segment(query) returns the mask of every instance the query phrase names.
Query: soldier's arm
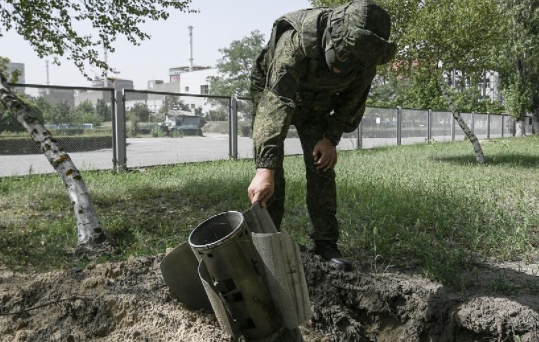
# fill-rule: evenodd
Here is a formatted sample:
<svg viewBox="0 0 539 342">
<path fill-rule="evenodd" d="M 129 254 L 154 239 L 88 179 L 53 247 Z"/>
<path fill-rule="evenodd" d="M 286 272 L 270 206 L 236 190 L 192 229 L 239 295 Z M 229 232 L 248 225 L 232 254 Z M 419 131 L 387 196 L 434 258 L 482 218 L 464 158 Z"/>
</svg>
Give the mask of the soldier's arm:
<svg viewBox="0 0 539 342">
<path fill-rule="evenodd" d="M 253 113 L 256 113 L 256 111 L 266 84 L 266 77 L 267 73 L 266 66 L 266 58 L 268 58 L 268 47 L 265 47 L 261 52 L 254 63 L 250 78 L 250 90 L 253 101 Z"/>
<path fill-rule="evenodd" d="M 330 118 L 330 123 L 325 136 L 334 137 L 341 137 L 344 132 L 352 132 L 357 128 L 363 116 L 365 110 L 366 104 L 372 81 L 376 73 L 376 67 L 372 66 L 361 73 L 361 76 L 356 79 L 346 91 L 340 93 L 337 103 L 335 107 L 334 113 Z"/>
<path fill-rule="evenodd" d="M 300 80 L 306 69 L 305 58 L 301 49 L 298 34 L 294 31 L 286 31 L 280 38 L 276 46 L 274 55 L 268 71 L 266 84 L 259 101 L 254 119 L 253 138 L 254 143 L 256 167 L 260 168 L 275 169 L 283 151 L 283 144 L 291 122 L 295 105 L 294 99 Z"/>
</svg>

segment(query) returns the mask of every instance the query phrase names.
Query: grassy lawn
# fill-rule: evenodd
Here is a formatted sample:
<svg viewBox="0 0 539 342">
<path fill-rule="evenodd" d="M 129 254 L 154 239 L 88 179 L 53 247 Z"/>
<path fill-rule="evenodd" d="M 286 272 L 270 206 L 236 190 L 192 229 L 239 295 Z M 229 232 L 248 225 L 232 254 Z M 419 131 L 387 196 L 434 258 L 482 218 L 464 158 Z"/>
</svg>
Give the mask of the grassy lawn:
<svg viewBox="0 0 539 342">
<path fill-rule="evenodd" d="M 539 242 L 539 138 L 530 137 L 484 141 L 483 146 L 488 164 L 480 167 L 475 163 L 472 148 L 468 142 L 442 143 L 342 152 L 337 166 L 339 211 L 342 232 L 341 245 L 347 256 L 377 269 L 392 265 L 420 273 L 448 284 L 465 285 L 464 270 L 473 270 L 475 263 L 484 259 L 537 261 Z M 107 172 L 83 172 L 106 233 L 119 247 L 119 253 L 111 259 L 125 259 L 130 255 L 156 254 L 185 241 L 192 228 L 211 215 L 228 210 L 246 210 L 249 206 L 246 190 L 254 171 L 252 161 L 221 161 L 155 168 L 118 174 Z M 16 270 L 31 265 L 43 270 L 61 267 L 69 267 L 76 263 L 66 252 L 76 244 L 75 224 L 67 195 L 57 175 L 36 175 L 26 177 L 0 178 L 0 262 Z M 291 233 L 300 243 L 309 244 L 307 236 L 309 221 L 305 203 L 305 184 L 302 157 L 287 157 L 285 163 L 287 178 L 287 213 L 282 228 Z"/>
</svg>

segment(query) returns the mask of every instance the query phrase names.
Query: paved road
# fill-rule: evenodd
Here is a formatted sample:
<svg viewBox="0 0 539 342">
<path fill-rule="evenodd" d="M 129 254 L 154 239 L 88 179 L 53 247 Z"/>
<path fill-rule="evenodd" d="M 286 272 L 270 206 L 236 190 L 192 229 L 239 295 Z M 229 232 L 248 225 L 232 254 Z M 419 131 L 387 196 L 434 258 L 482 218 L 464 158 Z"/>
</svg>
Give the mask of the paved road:
<svg viewBox="0 0 539 342">
<path fill-rule="evenodd" d="M 203 137 L 165 138 L 133 138 L 127 139 L 127 167 L 134 167 L 204 161 L 223 159 L 228 159 L 228 135 L 213 134 Z M 42 154 L 35 155 L 0 155 L 0 176 L 25 175 L 31 173 L 51 173 L 55 171 Z M 112 169 L 112 149 L 104 149 L 99 151 L 70 153 L 71 157 L 79 169 L 83 170 L 96 169 Z M 238 157 L 243 158 L 252 158 L 252 139 L 239 136 L 238 145 Z M 363 138 L 363 148 L 370 148 L 380 146 L 396 144 L 396 138 Z M 301 154 L 301 146 L 298 138 L 288 138 L 285 142 L 285 154 Z M 351 150 L 356 148 L 356 138 L 343 138 L 338 148 L 342 150 Z M 425 137 L 402 138 L 402 144 L 408 144 L 426 142 Z M 436 141 L 450 140 L 450 137 L 436 137 Z"/>
</svg>

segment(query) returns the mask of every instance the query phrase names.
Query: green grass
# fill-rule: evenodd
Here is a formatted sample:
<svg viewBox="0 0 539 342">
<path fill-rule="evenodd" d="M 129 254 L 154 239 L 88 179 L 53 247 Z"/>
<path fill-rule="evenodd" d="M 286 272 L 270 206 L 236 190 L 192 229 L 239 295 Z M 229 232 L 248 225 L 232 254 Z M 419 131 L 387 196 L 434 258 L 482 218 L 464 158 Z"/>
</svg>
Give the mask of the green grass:
<svg viewBox="0 0 539 342">
<path fill-rule="evenodd" d="M 375 270 L 390 264 L 419 273 L 448 284 L 464 285 L 466 281 L 464 274 L 482 259 L 537 261 L 539 242 L 539 138 L 487 140 L 483 144 L 487 166 L 476 165 L 471 145 L 467 142 L 442 143 L 342 152 L 337 169 L 339 220 L 341 224 L 341 246 L 347 256 L 366 264 L 376 263 Z M 222 161 L 148 169 L 118 174 L 110 172 L 84 172 L 83 176 L 98 210 L 106 233 L 119 247 L 119 253 L 112 260 L 124 259 L 131 255 L 156 254 L 185 241 L 191 229 L 211 215 L 228 210 L 246 210 L 249 206 L 246 189 L 254 172 L 252 161 Z M 41 269 L 69 267 L 76 262 L 65 252 L 76 244 L 75 224 L 67 195 L 56 175 L 35 175 L 26 177 L 0 179 L 0 262 L 15 269 L 33 265 Z M 301 243 L 308 244 L 309 219 L 305 205 L 305 184 L 302 157 L 288 157 L 285 161 L 287 184 L 287 211 L 282 228 L 289 232 Z"/>
</svg>

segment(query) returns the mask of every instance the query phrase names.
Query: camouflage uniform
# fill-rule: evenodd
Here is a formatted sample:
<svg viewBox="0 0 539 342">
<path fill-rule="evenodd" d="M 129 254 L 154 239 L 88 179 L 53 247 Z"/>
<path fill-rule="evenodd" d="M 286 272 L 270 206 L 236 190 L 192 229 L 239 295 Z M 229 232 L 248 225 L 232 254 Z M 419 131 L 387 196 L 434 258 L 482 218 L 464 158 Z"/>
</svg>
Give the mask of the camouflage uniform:
<svg viewBox="0 0 539 342">
<path fill-rule="evenodd" d="M 367 1 L 356 1 L 348 5 L 332 8 L 311 9 L 293 12 L 278 19 L 274 24 L 270 41 L 257 60 L 251 77 L 251 89 L 254 105 L 253 130 L 254 150 L 256 167 L 275 169 L 275 192 L 268 204 L 268 209 L 275 223 L 279 227 L 284 214 L 285 183 L 283 166 L 284 148 L 284 140 L 291 124 L 296 127 L 301 141 L 306 169 L 307 187 L 307 204 L 313 227 L 311 238 L 316 241 L 337 241 L 339 236 L 338 223 L 336 219 L 336 187 L 334 170 L 323 171 L 316 168 L 312 154 L 316 143 L 324 137 L 340 138 L 344 132 L 352 132 L 357 128 L 365 110 L 365 105 L 372 81 L 376 72 L 375 64 L 356 69 L 344 74 L 335 73 L 328 66 L 324 57 L 324 43 L 321 36 L 335 12 L 343 13 L 347 10 L 351 12 L 348 6 L 367 3 Z M 354 20 L 365 22 L 365 17 Z M 359 11 L 360 16 L 366 12 Z"/>
</svg>

